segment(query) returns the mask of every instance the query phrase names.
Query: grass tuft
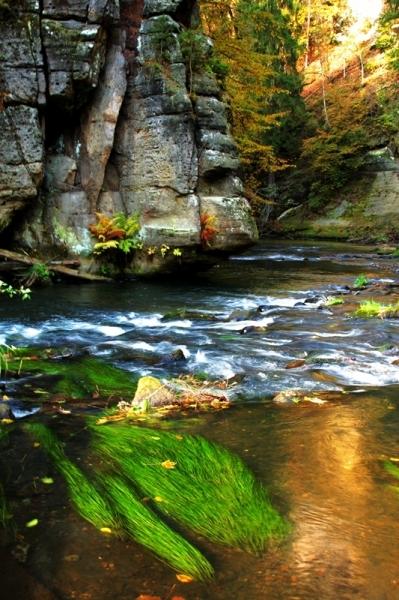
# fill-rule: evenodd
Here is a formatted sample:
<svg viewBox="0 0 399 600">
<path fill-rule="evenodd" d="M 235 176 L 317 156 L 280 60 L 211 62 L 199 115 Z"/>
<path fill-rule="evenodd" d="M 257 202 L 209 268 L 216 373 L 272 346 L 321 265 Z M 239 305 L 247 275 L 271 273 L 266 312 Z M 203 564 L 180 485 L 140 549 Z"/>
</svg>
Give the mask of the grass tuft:
<svg viewBox="0 0 399 600">
<path fill-rule="evenodd" d="M 361 303 L 358 308 L 354 313 L 355 316 L 365 318 L 391 318 L 399 316 L 399 301 L 394 306 L 393 304 L 385 305 L 373 300 L 368 300 Z"/>
<path fill-rule="evenodd" d="M 271 538 L 279 539 L 287 533 L 289 527 L 271 504 L 265 488 L 258 483 L 251 472 L 240 459 L 223 448 L 200 437 L 176 435 L 172 433 L 144 428 L 115 424 L 111 426 L 92 426 L 95 450 L 109 461 L 115 471 L 126 475 L 137 488 L 157 503 L 158 510 L 169 517 L 211 540 L 250 550 L 260 551 Z"/>
<path fill-rule="evenodd" d="M 358 289 L 366 287 L 370 282 L 370 280 L 366 275 L 362 274 L 360 274 L 354 281 L 353 283 L 353 287 Z"/>
<path fill-rule="evenodd" d="M 126 534 L 147 548 L 178 571 L 199 580 L 209 579 L 214 571 L 202 553 L 162 520 L 162 515 L 200 534 L 215 542 L 219 542 L 249 550 L 261 551 L 270 539 L 279 539 L 289 532 L 289 526 L 272 506 L 264 487 L 258 483 L 241 459 L 220 446 L 197 436 L 183 435 L 148 428 L 118 424 L 103 426 L 96 425 L 94 417 L 88 420 L 95 453 L 99 456 L 101 466 L 92 473 L 91 480 L 66 456 L 62 445 L 48 427 L 35 423 L 24 424 L 24 428 L 40 443 L 66 481 L 71 501 L 80 515 L 99 529 L 106 528 L 118 534 Z"/>
<path fill-rule="evenodd" d="M 195 579 L 202 580 L 210 579 L 213 574 L 213 568 L 204 556 L 193 546 L 181 536 L 165 524 L 151 509 L 144 505 L 132 490 L 132 486 L 127 484 L 121 477 L 107 475 L 104 481 L 109 498 L 112 500 L 113 506 L 120 516 L 123 528 L 130 536 L 160 557 L 177 571 L 189 575 Z"/>
<path fill-rule="evenodd" d="M 327 307 L 330 307 L 344 304 L 344 299 L 340 297 L 332 296 L 328 296 L 326 299 L 325 304 L 323 304 Z"/>
<path fill-rule="evenodd" d="M 118 534 L 125 533 L 151 551 L 178 571 L 200 580 L 209 579 L 214 571 L 206 558 L 193 546 L 169 527 L 139 499 L 133 490 L 119 477 L 108 475 L 104 477 L 97 476 L 95 479 L 97 486 L 90 482 L 78 467 L 67 458 L 61 444 L 50 430 L 42 424 L 26 424 L 25 429 L 38 441 L 54 462 L 56 467 L 66 480 L 71 501 L 81 516 L 100 530 L 105 527 Z"/>
<path fill-rule="evenodd" d="M 75 464 L 66 457 L 62 445 L 48 427 L 42 424 L 36 423 L 30 423 L 24 425 L 25 430 L 29 432 L 40 444 L 53 461 L 55 466 L 64 478 L 67 484 L 71 500 L 79 514 L 93 525 L 99 529 L 106 527 L 117 530 L 119 526 L 118 522 L 106 501 L 95 487 Z"/>
<path fill-rule="evenodd" d="M 390 461 L 384 461 L 384 467 L 387 472 L 392 476 L 399 480 L 399 467 L 395 465 Z"/>
</svg>

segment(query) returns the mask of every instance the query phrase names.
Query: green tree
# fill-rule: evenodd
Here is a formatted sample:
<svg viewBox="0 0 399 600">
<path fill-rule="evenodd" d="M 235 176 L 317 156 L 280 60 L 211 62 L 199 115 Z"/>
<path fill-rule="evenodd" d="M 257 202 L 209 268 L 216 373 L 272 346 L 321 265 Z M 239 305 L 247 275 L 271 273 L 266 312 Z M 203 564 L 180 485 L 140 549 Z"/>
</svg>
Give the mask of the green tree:
<svg viewBox="0 0 399 600">
<path fill-rule="evenodd" d="M 204 29 L 214 42 L 216 55 L 230 67 L 224 84 L 230 101 L 234 137 L 238 141 L 246 176 L 247 194 L 255 199 L 267 195 L 266 189 L 272 173 L 286 169 L 298 151 L 305 115 L 305 107 L 300 95 L 302 84 L 296 68 L 299 48 L 292 34 L 296 4 L 295 0 L 239 0 L 227 3 L 220 0 L 205 0 L 201 3 Z"/>
</svg>

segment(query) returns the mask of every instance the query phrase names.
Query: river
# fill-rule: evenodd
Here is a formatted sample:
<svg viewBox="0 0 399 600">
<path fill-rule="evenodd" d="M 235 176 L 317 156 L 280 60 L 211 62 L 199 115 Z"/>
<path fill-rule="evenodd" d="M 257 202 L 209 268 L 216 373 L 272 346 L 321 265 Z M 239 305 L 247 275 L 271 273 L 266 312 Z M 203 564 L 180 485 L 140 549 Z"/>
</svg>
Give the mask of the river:
<svg viewBox="0 0 399 600">
<path fill-rule="evenodd" d="M 41 469 L 23 436 L 16 437 L 7 450 L 25 464 L 13 489 L 12 507 L 17 524 L 39 515 L 39 526 L 23 532 L 20 557 L 16 540 L 7 538 L 1 546 L 2 559 L 10 574 L 20 573 L 19 578 L 5 576 L 2 599 L 16 599 L 23 589 L 25 598 L 47 598 L 92 600 L 133 600 L 142 594 L 167 599 L 183 597 L 187 600 L 337 600 L 393 600 L 399 598 L 399 496 L 391 476 L 383 468 L 384 459 L 399 459 L 399 366 L 393 363 L 399 356 L 399 322 L 394 319 L 362 319 L 322 308 L 324 298 L 344 291 L 360 273 L 379 280 L 398 279 L 398 260 L 379 257 L 366 248 L 334 243 L 265 242 L 241 255 L 222 262 L 206 273 L 159 281 L 134 281 L 111 285 L 59 285 L 35 290 L 29 303 L 1 301 L 0 341 L 9 345 L 63 348 L 63 352 L 83 352 L 98 356 L 137 375 L 169 376 L 184 373 L 205 374 L 212 378 L 240 377 L 232 395 L 234 408 L 176 422 L 175 427 L 217 441 L 241 456 L 268 488 L 275 504 L 293 525 L 291 534 L 282 544 L 272 546 L 260 556 L 195 540 L 215 564 L 216 576 L 210 584 L 177 582 L 174 572 L 133 543 L 105 537 L 79 518 L 67 503 L 64 490 L 28 492 L 28 484 Z M 293 388 L 321 394 L 325 402 L 276 403 L 275 394 Z M 76 444 L 70 450 L 78 459 L 85 460 L 85 445 L 71 416 L 56 413 L 60 430 L 76 431 Z M 21 382 L 7 382 L 7 392 L 21 417 L 33 404 L 25 402 Z M 179 348 L 185 360 L 173 361 L 170 356 Z M 293 360 L 305 360 L 298 368 L 286 368 Z"/>
</svg>

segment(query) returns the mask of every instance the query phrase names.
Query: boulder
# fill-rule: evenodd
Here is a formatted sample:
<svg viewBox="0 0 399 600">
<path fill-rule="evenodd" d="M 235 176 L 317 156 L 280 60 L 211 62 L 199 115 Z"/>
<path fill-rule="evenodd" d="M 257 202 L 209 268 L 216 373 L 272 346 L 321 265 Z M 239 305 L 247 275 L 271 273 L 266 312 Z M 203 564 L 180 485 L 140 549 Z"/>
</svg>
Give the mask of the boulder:
<svg viewBox="0 0 399 600">
<path fill-rule="evenodd" d="M 208 218 L 213 218 L 215 233 L 210 241 L 208 246 L 210 250 L 232 250 L 252 244 L 257 237 L 257 230 L 255 221 L 251 213 L 250 207 L 246 199 L 242 197 L 204 196 L 200 195 L 201 216 Z"/>
<path fill-rule="evenodd" d="M 139 379 L 136 392 L 131 406 L 139 407 L 146 411 L 155 406 L 169 405 L 173 403 L 175 399 L 174 394 L 169 391 L 165 384 L 164 384 L 157 378 L 150 376 L 146 376 Z"/>
</svg>

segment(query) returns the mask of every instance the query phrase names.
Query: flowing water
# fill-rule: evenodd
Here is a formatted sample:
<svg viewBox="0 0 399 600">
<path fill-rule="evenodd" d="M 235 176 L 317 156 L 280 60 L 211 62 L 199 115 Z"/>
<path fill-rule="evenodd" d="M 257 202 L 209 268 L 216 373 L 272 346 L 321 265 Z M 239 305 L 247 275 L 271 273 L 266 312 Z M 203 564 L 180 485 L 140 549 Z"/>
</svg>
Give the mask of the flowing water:
<svg viewBox="0 0 399 600">
<path fill-rule="evenodd" d="M 218 441 L 241 456 L 269 489 L 275 504 L 294 526 L 288 540 L 258 556 L 195 540 L 216 566 L 216 576 L 211 584 L 179 584 L 172 571 L 134 544 L 103 536 L 72 512 L 62 492 L 37 490 L 33 496 L 24 491 L 24 486 L 43 470 L 22 438 L 16 452 L 22 453 L 25 467 L 15 487 L 14 511 L 17 522 L 39 514 L 39 526 L 23 533 L 23 561 L 11 544 L 0 551 L 7 573 L 20 573 L 17 589 L 14 576 L 4 580 L 2 598 L 34 598 L 131 600 L 144 593 L 166 599 L 183 596 L 186 600 L 229 599 L 308 600 L 329 599 L 389 600 L 399 598 L 399 494 L 392 479 L 383 468 L 383 460 L 399 458 L 399 366 L 394 364 L 399 355 L 399 322 L 395 320 L 363 320 L 322 308 L 324 298 L 342 292 L 361 273 L 380 280 L 398 279 L 399 262 L 374 256 L 364 248 L 340 245 L 278 242 L 263 244 L 192 279 L 124 283 L 119 285 L 60 285 L 36 291 L 29 303 L 1 303 L 0 342 L 20 346 L 54 346 L 68 352 L 84 351 L 139 375 L 152 374 L 161 377 L 184 373 L 204 373 L 213 378 L 241 377 L 232 394 L 233 409 L 175 423 L 174 427 Z M 324 404 L 273 401 L 276 393 L 290 388 L 323 393 Z M 28 410 L 20 383 L 7 386 L 7 392 L 23 416 Z M 74 453 L 84 460 L 85 446 L 77 433 Z M 67 416 L 55 416 L 62 431 L 70 427 Z M 287 364 L 296 359 L 306 359 L 302 367 L 287 369 Z M 174 361 L 171 354 L 180 348 L 186 360 Z"/>
</svg>

